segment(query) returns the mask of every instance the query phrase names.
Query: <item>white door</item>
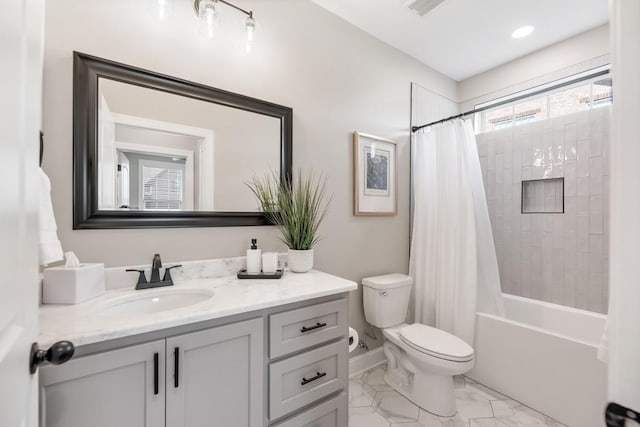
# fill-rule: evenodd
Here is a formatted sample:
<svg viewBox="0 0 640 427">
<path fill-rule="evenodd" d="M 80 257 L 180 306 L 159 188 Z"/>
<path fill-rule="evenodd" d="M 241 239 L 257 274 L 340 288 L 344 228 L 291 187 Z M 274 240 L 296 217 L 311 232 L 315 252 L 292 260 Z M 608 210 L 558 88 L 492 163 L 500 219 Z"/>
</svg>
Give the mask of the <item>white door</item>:
<svg viewBox="0 0 640 427">
<path fill-rule="evenodd" d="M 8 427 L 35 427 L 37 423 L 37 377 L 30 374 L 28 364 L 31 344 L 37 339 L 38 281 L 38 216 L 38 157 L 41 97 L 44 0 L 2 0 L 0 18 L 0 123 L 0 156 L 2 160 L 0 171 L 0 376 L 2 383 L 0 390 L 0 425 Z"/>
<path fill-rule="evenodd" d="M 166 427 L 206 427 L 210 426 L 263 427 L 263 347 L 263 326 L 262 319 L 253 319 L 188 334 L 167 338 Z"/>
</svg>

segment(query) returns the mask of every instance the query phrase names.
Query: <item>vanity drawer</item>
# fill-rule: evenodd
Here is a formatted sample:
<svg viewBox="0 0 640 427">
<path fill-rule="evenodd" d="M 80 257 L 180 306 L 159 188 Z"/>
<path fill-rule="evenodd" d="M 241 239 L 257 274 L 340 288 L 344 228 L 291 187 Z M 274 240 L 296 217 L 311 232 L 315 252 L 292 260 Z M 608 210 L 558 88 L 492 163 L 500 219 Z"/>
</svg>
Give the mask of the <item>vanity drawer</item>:
<svg viewBox="0 0 640 427">
<path fill-rule="evenodd" d="M 348 331 L 347 306 L 347 298 L 338 300 L 271 315 L 270 320 L 270 354 L 271 358 L 282 356 L 296 351 L 340 337 L 347 337 Z"/>
<path fill-rule="evenodd" d="M 270 419 L 275 420 L 299 408 L 312 403 L 346 387 L 348 379 L 347 340 L 341 340 L 335 343 L 271 364 L 269 368 L 269 397 Z"/>
<path fill-rule="evenodd" d="M 329 400 L 303 412 L 287 420 L 277 424 L 273 427 L 348 427 L 348 398 L 346 392 L 341 394 Z"/>
</svg>

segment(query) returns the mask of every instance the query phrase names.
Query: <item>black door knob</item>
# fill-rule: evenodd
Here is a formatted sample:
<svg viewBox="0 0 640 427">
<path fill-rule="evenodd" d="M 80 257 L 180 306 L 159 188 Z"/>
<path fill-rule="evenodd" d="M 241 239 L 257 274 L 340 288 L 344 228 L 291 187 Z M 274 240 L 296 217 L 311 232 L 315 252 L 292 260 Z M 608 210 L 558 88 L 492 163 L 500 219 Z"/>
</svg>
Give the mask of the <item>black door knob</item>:
<svg viewBox="0 0 640 427">
<path fill-rule="evenodd" d="M 32 344 L 30 356 L 30 371 L 33 375 L 37 370 L 38 366 L 46 360 L 54 365 L 58 365 L 66 362 L 71 359 L 74 354 L 75 350 L 73 343 L 66 341 L 55 342 L 47 351 L 39 349 L 37 343 Z"/>
</svg>

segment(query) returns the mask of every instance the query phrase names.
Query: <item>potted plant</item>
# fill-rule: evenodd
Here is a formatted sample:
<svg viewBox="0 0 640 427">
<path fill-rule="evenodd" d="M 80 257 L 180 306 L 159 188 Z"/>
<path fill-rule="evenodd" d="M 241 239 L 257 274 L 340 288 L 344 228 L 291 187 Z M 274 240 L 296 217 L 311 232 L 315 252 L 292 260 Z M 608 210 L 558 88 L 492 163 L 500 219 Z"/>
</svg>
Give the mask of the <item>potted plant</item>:
<svg viewBox="0 0 640 427">
<path fill-rule="evenodd" d="M 252 182 L 247 184 L 259 202 L 262 210 L 268 219 L 279 227 L 282 234 L 281 241 L 289 247 L 288 258 L 288 265 L 291 271 L 300 273 L 310 271 L 313 267 L 313 247 L 321 239 L 318 235 L 318 228 L 325 216 L 332 197 L 327 195 L 326 184 L 326 177 L 321 174 L 305 173 L 299 170 L 294 180 L 281 180 L 277 173 L 273 172 L 262 179 L 254 178 Z"/>
</svg>

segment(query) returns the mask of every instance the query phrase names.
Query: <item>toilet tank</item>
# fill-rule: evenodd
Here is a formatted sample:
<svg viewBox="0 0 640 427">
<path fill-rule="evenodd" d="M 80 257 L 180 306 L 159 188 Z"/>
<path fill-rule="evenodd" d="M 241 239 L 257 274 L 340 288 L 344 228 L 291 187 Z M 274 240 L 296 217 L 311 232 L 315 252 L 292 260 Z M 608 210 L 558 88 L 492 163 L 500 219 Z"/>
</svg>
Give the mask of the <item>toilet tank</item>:
<svg viewBox="0 0 640 427">
<path fill-rule="evenodd" d="M 363 288 L 363 302 L 366 319 L 368 323 L 379 328 L 385 328 L 398 325 L 404 322 L 406 317 L 413 278 L 409 276 L 401 274 L 388 274 L 379 276 L 365 278 L 362 280 Z"/>
</svg>

